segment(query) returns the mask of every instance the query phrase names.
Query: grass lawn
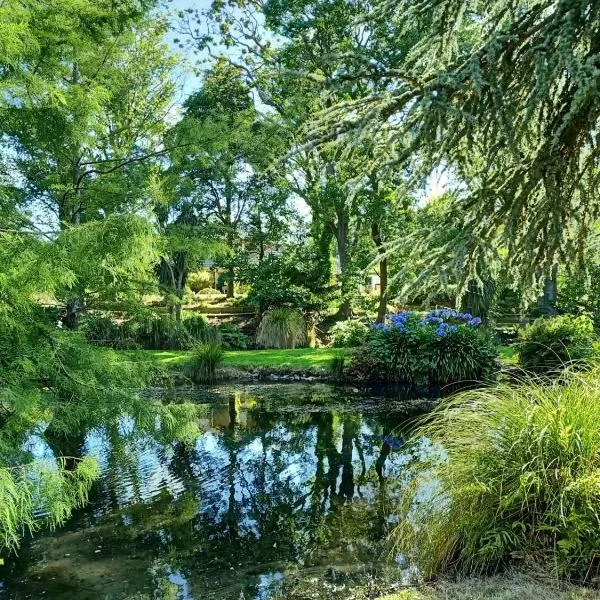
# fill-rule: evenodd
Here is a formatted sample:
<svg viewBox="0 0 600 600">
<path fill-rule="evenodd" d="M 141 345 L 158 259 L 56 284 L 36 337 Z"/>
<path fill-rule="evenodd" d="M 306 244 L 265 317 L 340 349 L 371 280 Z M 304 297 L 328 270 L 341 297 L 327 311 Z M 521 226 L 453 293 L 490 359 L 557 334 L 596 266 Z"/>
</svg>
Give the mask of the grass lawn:
<svg viewBox="0 0 600 600">
<path fill-rule="evenodd" d="M 349 349 L 339 348 L 297 348 L 299 349 L 267 350 L 248 350 L 226 351 L 221 365 L 225 366 L 245 368 L 250 367 L 276 367 L 306 369 L 315 368 L 326 369 L 335 357 L 340 356 L 349 351 Z M 148 361 L 169 367 L 178 367 L 184 364 L 190 355 L 190 351 L 160 350 L 134 350 L 122 352 L 134 360 L 143 362 Z M 500 359 L 503 365 L 510 366 L 517 364 L 517 349 L 513 346 L 499 346 Z"/>
<path fill-rule="evenodd" d="M 518 364 L 518 350 L 516 346 L 505 346 L 503 345 L 498 347 L 500 359 L 502 364 L 506 366 L 514 366 Z"/>
<path fill-rule="evenodd" d="M 332 359 L 345 353 L 347 349 L 341 348 L 300 348 L 288 350 L 249 350 L 225 351 L 222 365 L 233 367 L 259 367 L 264 366 L 306 369 L 311 368 L 327 368 Z M 182 365 L 188 359 L 190 352 L 186 351 L 154 350 L 137 350 L 133 351 L 126 351 L 127 355 L 137 361 L 149 361 L 170 367 L 176 367 Z"/>
</svg>

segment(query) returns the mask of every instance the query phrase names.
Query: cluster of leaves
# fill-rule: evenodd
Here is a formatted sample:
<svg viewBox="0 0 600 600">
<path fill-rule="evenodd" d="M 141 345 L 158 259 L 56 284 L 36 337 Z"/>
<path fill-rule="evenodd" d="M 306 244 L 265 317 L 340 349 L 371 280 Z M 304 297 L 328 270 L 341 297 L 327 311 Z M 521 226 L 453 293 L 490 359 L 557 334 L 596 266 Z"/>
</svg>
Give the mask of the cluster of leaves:
<svg viewBox="0 0 600 600">
<path fill-rule="evenodd" d="M 331 264 L 329 256 L 315 247 L 304 244 L 286 247 L 285 251 L 278 255 L 270 255 L 258 264 L 248 266 L 243 276 L 245 281 L 251 285 L 247 301 L 261 312 L 277 307 L 290 307 L 305 312 L 318 312 L 323 310 L 327 305 L 332 293 L 331 278 Z"/>
<path fill-rule="evenodd" d="M 556 575 L 589 582 L 599 576 L 597 551 L 600 544 L 600 433 L 597 424 L 600 417 L 600 372 L 595 370 L 587 374 L 567 374 L 566 378 L 545 386 L 526 380 L 517 386 L 504 385 L 484 390 L 464 392 L 443 402 L 423 420 L 415 438 L 432 441 L 428 452 L 416 451 L 417 460 L 409 465 L 409 481 L 401 506 L 401 524 L 395 533 L 399 549 L 418 565 L 425 575 L 447 570 L 469 573 L 481 573 L 534 562 L 555 571 Z"/>
<path fill-rule="evenodd" d="M 95 344 L 121 349 L 126 348 L 136 348 L 174 350 L 190 349 L 197 343 L 203 341 L 216 335 L 214 329 L 203 315 L 185 315 L 183 319 L 177 320 L 174 315 L 165 313 L 159 314 L 152 312 L 142 312 L 127 320 L 118 323 L 108 315 L 100 314 L 89 314 L 82 323 L 82 330 L 85 334 L 88 341 Z"/>
<path fill-rule="evenodd" d="M 541 373 L 557 371 L 571 361 L 581 361 L 593 357 L 596 338 L 592 320 L 587 316 L 562 315 L 549 318 L 540 317 L 519 332 L 519 363 L 526 369 Z"/>
<path fill-rule="evenodd" d="M 482 320 L 467 313 L 460 313 L 452 309 L 439 309 L 421 316 L 413 312 L 406 311 L 386 316 L 386 322 L 373 325 L 366 343 L 354 353 L 348 371 L 349 378 L 370 381 L 382 381 L 414 385 L 442 385 L 489 380 L 498 368 L 497 355 L 491 335 L 480 326 Z"/>
<path fill-rule="evenodd" d="M 329 331 L 331 343 L 332 347 L 356 347 L 362 345 L 366 340 L 368 335 L 369 329 L 363 322 L 356 320 L 349 320 L 347 321 L 341 321 L 334 324 Z"/>
<path fill-rule="evenodd" d="M 243 350 L 248 348 L 251 343 L 250 337 L 244 333 L 232 323 L 222 323 L 217 326 L 220 336 L 222 347 L 228 350 Z"/>
</svg>

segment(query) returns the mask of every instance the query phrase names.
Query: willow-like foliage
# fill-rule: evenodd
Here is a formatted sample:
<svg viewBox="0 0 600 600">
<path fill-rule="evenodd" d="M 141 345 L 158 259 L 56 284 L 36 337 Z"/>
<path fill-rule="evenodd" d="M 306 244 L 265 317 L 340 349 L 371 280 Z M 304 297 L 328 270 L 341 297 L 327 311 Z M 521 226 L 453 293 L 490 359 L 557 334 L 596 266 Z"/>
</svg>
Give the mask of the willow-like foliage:
<svg viewBox="0 0 600 600">
<path fill-rule="evenodd" d="M 376 140 L 377 155 L 374 160 L 382 167 L 413 162 L 424 175 L 437 166 L 452 166 L 453 176 L 464 188 L 452 217 L 473 235 L 464 248 L 465 259 L 473 262 L 486 244 L 499 237 L 507 245 L 510 262 L 529 278 L 558 261 L 582 260 L 586 238 L 600 208 L 597 198 L 599 152 L 597 126 L 600 113 L 600 5 L 593 0 L 421 0 L 378 3 L 356 26 L 370 32 L 369 46 L 359 50 L 361 67 L 354 61 L 344 61 L 332 81 L 371 81 L 368 92 L 323 111 L 306 133 L 313 143 L 355 145 L 365 138 Z M 403 53 L 394 52 L 408 41 L 412 41 Z"/>
</svg>

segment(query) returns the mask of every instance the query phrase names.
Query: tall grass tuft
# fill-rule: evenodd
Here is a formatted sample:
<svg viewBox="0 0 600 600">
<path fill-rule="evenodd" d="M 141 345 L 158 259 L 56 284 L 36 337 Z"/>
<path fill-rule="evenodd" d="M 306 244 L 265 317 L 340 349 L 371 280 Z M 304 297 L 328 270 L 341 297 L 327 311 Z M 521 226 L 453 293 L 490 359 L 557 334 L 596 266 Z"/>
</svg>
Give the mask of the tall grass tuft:
<svg viewBox="0 0 600 600">
<path fill-rule="evenodd" d="M 260 323 L 257 333 L 257 341 L 260 346 L 267 348 L 289 349 L 306 344 L 307 331 L 306 324 L 301 313 L 296 310 L 289 308 L 274 308 L 265 313 Z"/>
<path fill-rule="evenodd" d="M 208 342 L 196 345 L 194 348 L 191 357 L 187 364 L 186 373 L 195 383 L 214 383 L 216 380 L 216 371 L 223 358 L 224 350 L 220 343 L 216 342 Z"/>
<path fill-rule="evenodd" d="M 595 368 L 585 374 L 566 373 L 560 380 L 543 385 L 526 379 L 513 387 L 507 385 L 461 393 L 442 402 L 421 424 L 416 439 L 431 441 L 414 454 L 419 457 L 410 467 L 408 482 L 401 505 L 402 519 L 396 533 L 398 547 L 428 575 L 441 571 L 453 570 L 466 574 L 477 574 L 531 561 L 549 567 L 560 577 L 589 581 L 598 576 L 600 561 L 600 369 Z"/>
</svg>

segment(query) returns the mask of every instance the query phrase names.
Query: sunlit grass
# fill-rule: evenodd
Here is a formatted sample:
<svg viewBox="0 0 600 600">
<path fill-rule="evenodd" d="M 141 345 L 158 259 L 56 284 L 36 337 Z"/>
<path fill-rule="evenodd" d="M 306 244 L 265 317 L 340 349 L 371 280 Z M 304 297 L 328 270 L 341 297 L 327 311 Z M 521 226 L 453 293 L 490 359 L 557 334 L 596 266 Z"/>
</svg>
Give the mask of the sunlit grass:
<svg viewBox="0 0 600 600">
<path fill-rule="evenodd" d="M 543 384 L 530 380 L 462 393 L 444 401 L 426 417 L 416 436 L 430 440 L 434 450 L 410 465 L 411 482 L 402 505 L 403 518 L 397 532 L 398 545 L 427 575 L 447 570 L 478 574 L 516 564 L 523 565 L 532 562 L 543 564 L 560 576 L 587 580 L 597 577 L 600 540 L 600 372 L 598 367 L 585 374 L 568 373 L 561 379 Z"/>
<path fill-rule="evenodd" d="M 345 348 L 300 348 L 298 349 L 251 350 L 225 351 L 221 365 L 233 367 L 267 367 L 298 368 L 303 369 L 318 368 L 327 369 L 334 358 L 345 354 Z M 122 352 L 136 361 L 149 362 L 175 368 L 183 365 L 189 360 L 191 353 L 187 351 L 138 350 Z"/>
</svg>

